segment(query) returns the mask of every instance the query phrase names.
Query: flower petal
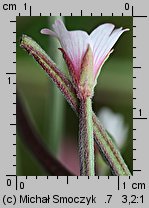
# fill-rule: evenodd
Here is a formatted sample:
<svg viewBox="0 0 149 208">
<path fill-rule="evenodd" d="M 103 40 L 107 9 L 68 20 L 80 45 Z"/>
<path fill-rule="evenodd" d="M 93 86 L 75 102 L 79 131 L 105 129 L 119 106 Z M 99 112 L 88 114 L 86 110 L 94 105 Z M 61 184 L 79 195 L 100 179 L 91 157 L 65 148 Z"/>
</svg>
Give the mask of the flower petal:
<svg viewBox="0 0 149 208">
<path fill-rule="evenodd" d="M 102 50 L 102 49 L 106 43 L 109 37 L 109 36 L 113 30 L 114 29 L 114 25 L 112 24 L 106 23 L 108 24 L 105 24 L 101 25 L 94 30 L 90 35 L 91 42 L 92 44 L 94 60 L 94 75 L 96 74 L 98 69 L 101 65 L 103 61 L 102 59 L 101 61 L 99 54 Z"/>
<path fill-rule="evenodd" d="M 115 29 L 110 36 L 106 44 L 105 45 L 105 46 L 100 54 L 102 59 L 104 59 L 104 58 L 114 45 L 123 32 L 127 31 L 130 29 L 126 29 L 122 30 L 122 28 L 118 28 L 120 29 Z"/>
<path fill-rule="evenodd" d="M 61 38 L 61 43 L 63 48 L 69 57 L 72 62 L 74 66 L 74 71 L 75 69 L 76 73 L 80 74 L 81 70 L 81 66 L 83 58 L 87 50 L 89 41 L 89 37 L 86 32 L 80 31 L 74 31 L 70 32 L 67 32 L 67 38 L 63 40 Z"/>
<path fill-rule="evenodd" d="M 107 56 L 110 52 L 112 48 L 120 36 L 123 32 L 128 30 L 129 29 L 122 30 L 122 28 L 117 29 L 113 31 L 114 27 L 114 25 L 112 24 L 104 24 L 100 26 L 91 33 L 91 35 L 90 35 L 93 47 L 94 63 L 94 77 L 96 77 L 99 72 L 100 69 Z"/>
<path fill-rule="evenodd" d="M 40 31 L 42 33 L 40 34 L 50 35 L 56 37 L 57 37 L 56 33 L 50 30 L 50 29 L 45 28 Z"/>
<path fill-rule="evenodd" d="M 47 34 L 54 36 L 58 38 L 62 47 L 62 48 L 70 59 L 73 65 L 74 70 L 78 77 L 80 74 L 82 60 L 84 56 L 88 46 L 89 42 L 89 36 L 86 32 L 82 31 L 67 31 L 67 28 L 66 30 L 65 26 L 61 20 L 56 20 L 52 27 L 53 27 L 54 32 L 50 30 L 42 30 L 42 33 Z"/>
</svg>

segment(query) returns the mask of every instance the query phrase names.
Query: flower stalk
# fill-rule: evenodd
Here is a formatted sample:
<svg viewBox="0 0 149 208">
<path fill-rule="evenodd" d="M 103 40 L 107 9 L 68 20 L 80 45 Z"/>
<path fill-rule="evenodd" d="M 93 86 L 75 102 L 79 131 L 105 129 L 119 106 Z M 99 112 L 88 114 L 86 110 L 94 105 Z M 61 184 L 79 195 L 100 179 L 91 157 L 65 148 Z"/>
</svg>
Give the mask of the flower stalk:
<svg viewBox="0 0 149 208">
<path fill-rule="evenodd" d="M 79 104 L 78 99 L 76 95 L 76 91 L 72 84 L 67 78 L 56 66 L 50 58 L 45 52 L 34 40 L 29 37 L 25 35 L 22 36 L 22 37 L 20 46 L 26 50 L 29 54 L 31 54 L 41 67 L 57 86 L 65 97 L 67 101 L 70 105 L 77 115 L 79 115 Z M 92 112 L 93 125 L 94 135 L 94 139 L 101 154 L 106 161 L 114 175 L 121 176 L 130 176 L 131 174 L 120 153 L 118 149 L 108 134 L 102 126 L 101 124 L 94 113 Z"/>
<path fill-rule="evenodd" d="M 94 170 L 94 148 L 93 129 L 92 110 L 92 102 L 90 97 L 87 97 L 87 98 L 80 101 L 79 118 L 79 146 L 80 164 L 80 175 L 85 176 L 93 176 L 95 175 Z"/>
</svg>

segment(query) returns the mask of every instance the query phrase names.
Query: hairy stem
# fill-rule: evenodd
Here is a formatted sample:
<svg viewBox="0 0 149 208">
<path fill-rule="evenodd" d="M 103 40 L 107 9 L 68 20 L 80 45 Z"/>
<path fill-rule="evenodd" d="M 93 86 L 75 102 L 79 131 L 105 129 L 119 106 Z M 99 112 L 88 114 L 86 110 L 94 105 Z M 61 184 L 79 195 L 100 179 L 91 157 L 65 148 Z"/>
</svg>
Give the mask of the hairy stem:
<svg viewBox="0 0 149 208">
<path fill-rule="evenodd" d="M 113 174 L 113 175 L 120 176 L 130 176 L 131 174 L 126 164 L 119 151 L 117 147 L 109 135 L 103 127 L 102 125 L 94 113 L 93 114 L 94 131 L 94 135 L 95 141 L 102 156 L 105 159 L 107 163 L 110 167 Z"/>
<path fill-rule="evenodd" d="M 23 47 L 27 52 L 33 56 L 35 60 L 39 63 L 42 68 L 57 86 L 65 97 L 67 101 L 71 106 L 72 108 L 76 113 L 78 116 L 79 108 L 78 101 L 75 90 L 71 83 L 66 77 L 56 66 L 53 62 L 38 44 L 33 40 L 29 37 L 23 34 L 21 42 L 21 47 Z M 108 134 L 102 126 L 98 119 L 94 113 L 92 113 L 93 123 L 94 135 L 94 139 L 97 145 L 100 152 L 107 163 L 110 167 L 113 174 L 119 176 L 123 175 L 130 176 L 131 174 L 120 153 L 118 149 Z"/>
<path fill-rule="evenodd" d="M 92 102 L 89 96 L 87 98 L 80 101 L 79 118 L 79 147 L 80 165 L 80 175 L 85 176 L 93 176 L 95 175 L 94 170 L 94 148 L 93 129 L 92 110 Z"/>
</svg>

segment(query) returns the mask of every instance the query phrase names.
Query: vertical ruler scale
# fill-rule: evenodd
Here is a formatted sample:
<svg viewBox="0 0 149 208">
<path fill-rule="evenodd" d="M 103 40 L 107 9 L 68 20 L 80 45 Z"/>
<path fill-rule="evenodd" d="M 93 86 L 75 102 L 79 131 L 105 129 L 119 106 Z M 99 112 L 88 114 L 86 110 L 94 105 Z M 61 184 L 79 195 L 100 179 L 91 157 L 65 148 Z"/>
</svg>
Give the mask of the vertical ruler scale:
<svg viewBox="0 0 149 208">
<path fill-rule="evenodd" d="M 134 11 L 134 6 L 132 6 L 133 26 L 133 80 L 133 104 L 134 102 L 133 109 L 134 113 L 133 120 L 134 118 L 133 127 L 133 132 L 134 130 L 133 137 L 133 173 L 134 175 L 138 174 L 142 175 L 145 170 L 146 164 L 145 166 L 146 156 L 148 155 L 142 154 L 142 150 L 146 148 L 144 147 L 148 144 L 146 139 L 148 122 L 147 120 L 148 118 L 148 112 L 147 108 L 148 104 L 148 100 L 146 96 L 147 92 L 145 94 L 146 88 L 146 84 L 142 81 L 144 80 L 147 73 L 146 68 L 147 70 L 147 64 L 145 60 L 147 58 L 146 55 L 145 44 L 143 44 L 142 40 L 145 39 L 147 34 L 144 32 L 144 27 L 146 24 L 147 19 L 147 15 L 143 14 L 143 11 L 138 10 L 137 14 L 135 9 Z M 139 148 L 141 144 L 142 148 Z M 141 52 L 142 50 L 142 54 L 141 56 Z M 143 55 L 143 59 L 141 58 Z"/>
<path fill-rule="evenodd" d="M 19 1 L 6 1 L 2 0 L 0 4 L 1 37 L 0 41 L 1 49 L 1 73 L 0 80 L 1 86 L 0 90 L 1 98 L 1 106 L 0 110 L 1 120 L 1 132 L 0 149 L 1 155 L 0 160 L 1 168 L 0 175 L 1 173 L 0 182 L 1 190 L 0 195 L 1 199 L 0 203 L 1 207 L 16 205 L 14 207 L 29 207 L 34 205 L 36 207 L 65 207 L 69 206 L 78 207 L 86 206 L 93 207 L 117 207 L 115 206 L 147 208 L 148 202 L 148 197 L 149 193 L 148 186 L 149 181 L 148 176 L 148 166 L 146 163 L 148 155 L 148 148 L 149 144 L 147 132 L 149 122 L 148 119 L 149 112 L 147 107 L 149 106 L 148 91 L 148 83 L 147 78 L 148 73 L 147 48 L 149 32 L 147 29 L 149 24 L 145 1 L 137 2 L 128 1 L 124 3 L 117 1 L 113 1 L 111 6 L 108 0 L 101 3 L 97 1 L 93 4 L 93 2 L 79 2 L 78 6 L 75 2 L 66 1 L 60 6 L 57 1 L 50 3 L 48 1 L 40 2 L 36 2 L 32 0 L 23 2 Z M 65 15 L 76 16 L 133 16 L 133 104 L 133 123 L 133 160 L 134 168 L 132 177 L 47 177 L 17 177 L 16 174 L 16 16 L 50 16 L 54 15 L 61 16 Z M 47 201 L 43 206 L 42 200 Z"/>
</svg>

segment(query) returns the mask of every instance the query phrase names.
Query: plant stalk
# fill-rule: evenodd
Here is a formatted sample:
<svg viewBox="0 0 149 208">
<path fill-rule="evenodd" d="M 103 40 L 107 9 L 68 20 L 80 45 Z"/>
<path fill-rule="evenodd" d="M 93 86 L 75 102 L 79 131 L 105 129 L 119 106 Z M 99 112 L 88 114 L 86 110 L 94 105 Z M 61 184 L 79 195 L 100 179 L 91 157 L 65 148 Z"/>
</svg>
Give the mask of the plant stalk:
<svg viewBox="0 0 149 208">
<path fill-rule="evenodd" d="M 93 129 L 92 110 L 92 102 L 90 97 L 86 97 L 88 98 L 83 99 L 80 101 L 79 118 L 79 147 L 80 165 L 80 175 L 83 176 L 93 176 L 95 175 L 94 168 L 94 146 Z"/>
</svg>

